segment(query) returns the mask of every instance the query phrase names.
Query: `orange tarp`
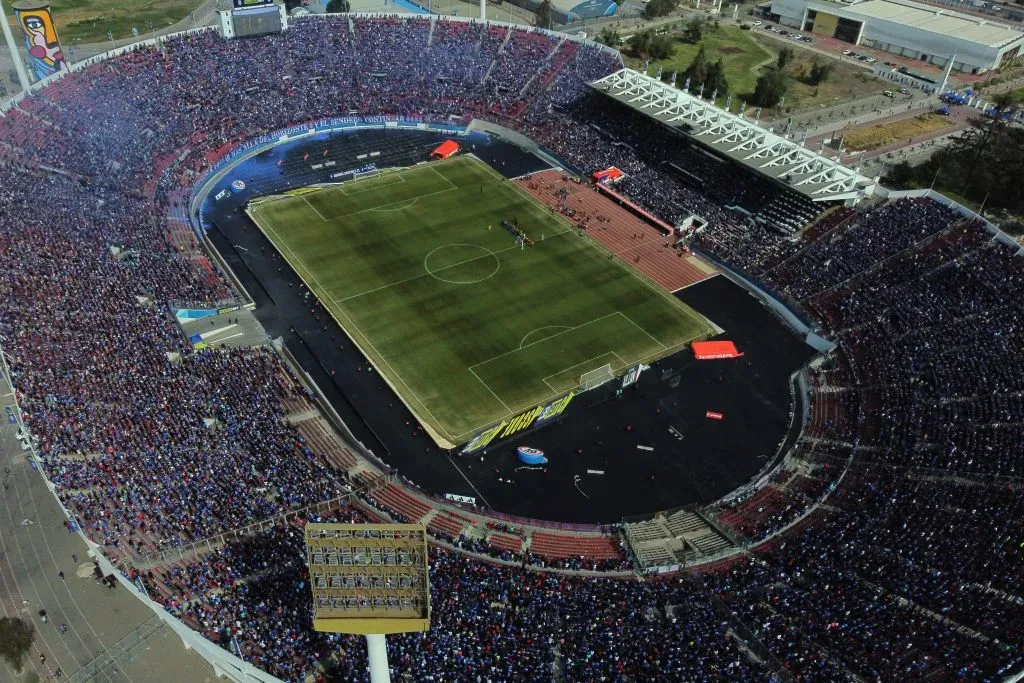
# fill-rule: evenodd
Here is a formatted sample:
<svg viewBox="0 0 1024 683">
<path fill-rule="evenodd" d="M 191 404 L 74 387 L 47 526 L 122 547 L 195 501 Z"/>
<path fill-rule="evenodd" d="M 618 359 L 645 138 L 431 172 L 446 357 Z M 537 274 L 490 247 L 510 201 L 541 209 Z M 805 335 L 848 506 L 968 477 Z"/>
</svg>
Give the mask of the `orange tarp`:
<svg viewBox="0 0 1024 683">
<path fill-rule="evenodd" d="M 452 140 L 447 140 L 432 151 L 430 157 L 435 158 L 445 159 L 456 153 L 460 148 L 456 142 Z"/>
<path fill-rule="evenodd" d="M 691 345 L 697 359 L 705 360 L 712 359 L 735 358 L 744 355 L 739 352 L 733 342 L 723 340 L 721 341 L 713 341 L 693 342 Z"/>
</svg>

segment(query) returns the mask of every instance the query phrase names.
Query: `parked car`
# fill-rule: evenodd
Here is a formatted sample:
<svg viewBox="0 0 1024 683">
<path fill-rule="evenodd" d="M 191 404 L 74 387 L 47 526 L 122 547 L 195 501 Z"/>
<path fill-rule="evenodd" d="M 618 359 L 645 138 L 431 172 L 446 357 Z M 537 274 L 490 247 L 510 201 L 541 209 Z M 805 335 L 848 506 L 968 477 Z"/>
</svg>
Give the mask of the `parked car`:
<svg viewBox="0 0 1024 683">
<path fill-rule="evenodd" d="M 842 53 L 845 56 L 850 56 L 855 54 L 850 50 L 846 49 L 848 50 L 843 50 Z"/>
<path fill-rule="evenodd" d="M 876 63 L 878 59 L 868 56 L 865 60 L 867 63 L 872 64 Z"/>
<path fill-rule="evenodd" d="M 761 21 L 754 21 L 752 26 L 759 27 L 763 24 L 762 23 Z"/>
<path fill-rule="evenodd" d="M 888 90 L 882 94 L 886 97 L 890 98 L 894 98 L 896 94 L 892 91 L 888 91 Z"/>
</svg>

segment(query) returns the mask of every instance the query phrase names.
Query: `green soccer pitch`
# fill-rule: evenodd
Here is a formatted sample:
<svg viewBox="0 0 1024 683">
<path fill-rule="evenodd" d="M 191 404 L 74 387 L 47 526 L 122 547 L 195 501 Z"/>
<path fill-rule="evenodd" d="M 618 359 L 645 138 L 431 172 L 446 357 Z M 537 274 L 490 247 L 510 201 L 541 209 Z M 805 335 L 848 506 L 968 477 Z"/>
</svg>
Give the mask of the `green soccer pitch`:
<svg viewBox="0 0 1024 683">
<path fill-rule="evenodd" d="M 424 164 L 312 192 L 264 198 L 250 203 L 249 215 L 438 442 L 447 448 L 466 442 L 485 427 L 578 387 L 581 375 L 609 364 L 616 375 L 639 362 L 649 362 L 682 349 L 692 340 L 714 334 L 710 322 L 618 260 L 473 156 Z M 522 248 L 500 221 L 514 218 L 535 246 Z"/>
</svg>

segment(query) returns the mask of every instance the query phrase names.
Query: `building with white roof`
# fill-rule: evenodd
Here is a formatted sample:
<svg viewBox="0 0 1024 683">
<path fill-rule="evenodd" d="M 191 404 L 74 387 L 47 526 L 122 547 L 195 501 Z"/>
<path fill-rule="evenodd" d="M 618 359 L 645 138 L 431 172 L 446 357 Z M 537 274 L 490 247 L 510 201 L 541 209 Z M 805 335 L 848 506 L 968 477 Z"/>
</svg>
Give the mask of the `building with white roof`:
<svg viewBox="0 0 1024 683">
<path fill-rule="evenodd" d="M 780 24 L 825 37 L 835 38 L 943 67 L 954 57 L 953 69 L 978 74 L 998 67 L 1002 61 L 1023 54 L 1024 34 L 1013 28 L 985 18 L 908 0 L 774 0 L 770 12 Z"/>
</svg>

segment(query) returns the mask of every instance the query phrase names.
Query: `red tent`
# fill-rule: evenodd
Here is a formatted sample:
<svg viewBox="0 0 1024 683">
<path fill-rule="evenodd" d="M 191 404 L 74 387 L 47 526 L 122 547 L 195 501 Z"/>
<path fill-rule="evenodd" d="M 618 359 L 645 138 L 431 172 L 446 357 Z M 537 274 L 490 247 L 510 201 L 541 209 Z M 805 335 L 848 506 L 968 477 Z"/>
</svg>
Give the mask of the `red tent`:
<svg viewBox="0 0 1024 683">
<path fill-rule="evenodd" d="M 715 341 L 693 342 L 691 345 L 697 359 L 703 360 L 732 358 L 736 358 L 744 355 L 739 352 L 733 342 L 723 340 L 721 341 Z"/>
<path fill-rule="evenodd" d="M 447 140 L 431 152 L 430 158 L 445 159 L 459 151 L 460 147 L 454 140 Z"/>
</svg>

